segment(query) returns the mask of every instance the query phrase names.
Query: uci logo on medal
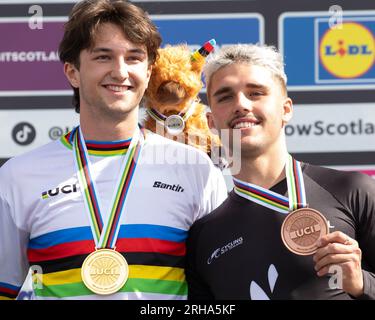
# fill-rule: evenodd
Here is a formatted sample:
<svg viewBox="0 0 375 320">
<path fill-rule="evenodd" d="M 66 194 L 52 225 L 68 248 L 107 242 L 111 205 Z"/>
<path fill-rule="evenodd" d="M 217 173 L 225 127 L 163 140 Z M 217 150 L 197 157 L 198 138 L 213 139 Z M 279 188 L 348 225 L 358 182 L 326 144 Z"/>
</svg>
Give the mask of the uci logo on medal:
<svg viewBox="0 0 375 320">
<path fill-rule="evenodd" d="M 318 76 L 319 80 L 340 79 L 355 79 L 362 78 L 374 68 L 375 54 L 375 42 L 373 32 L 366 26 L 359 22 L 348 22 L 341 23 L 340 27 L 329 28 L 327 24 L 322 23 L 319 27 L 320 40 L 319 45 L 319 72 Z"/>
</svg>

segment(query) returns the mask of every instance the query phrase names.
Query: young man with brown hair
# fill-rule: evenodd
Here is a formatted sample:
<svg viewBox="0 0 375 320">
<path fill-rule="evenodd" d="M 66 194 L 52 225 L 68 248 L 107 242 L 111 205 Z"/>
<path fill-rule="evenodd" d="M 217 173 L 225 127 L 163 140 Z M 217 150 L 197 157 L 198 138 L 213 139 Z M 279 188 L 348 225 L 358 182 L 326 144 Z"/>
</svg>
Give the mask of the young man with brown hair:
<svg viewBox="0 0 375 320">
<path fill-rule="evenodd" d="M 35 273 L 34 278 L 36 299 L 185 299 L 187 295 L 184 266 L 187 231 L 195 220 L 207 214 L 222 202 L 226 194 L 224 181 L 206 155 L 190 147 L 172 141 L 146 131 L 138 126 L 138 106 L 147 86 L 161 40 L 159 33 L 144 11 L 130 3 L 116 0 L 85 0 L 75 5 L 70 15 L 59 50 L 65 73 L 75 93 L 75 105 L 80 114 L 80 125 L 57 141 L 10 160 L 0 170 L 0 298 L 15 298 L 30 266 Z"/>
</svg>

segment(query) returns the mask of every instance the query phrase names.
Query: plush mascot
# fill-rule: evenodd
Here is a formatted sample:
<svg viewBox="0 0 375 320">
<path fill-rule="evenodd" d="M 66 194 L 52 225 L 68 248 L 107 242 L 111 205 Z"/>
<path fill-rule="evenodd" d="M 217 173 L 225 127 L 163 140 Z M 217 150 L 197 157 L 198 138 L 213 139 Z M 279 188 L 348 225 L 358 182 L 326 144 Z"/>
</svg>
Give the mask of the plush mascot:
<svg viewBox="0 0 375 320">
<path fill-rule="evenodd" d="M 214 48 L 215 40 L 213 39 L 204 44 L 200 49 L 192 53 L 186 45 L 167 46 L 159 50 L 159 56 L 155 63 L 146 93 L 144 99 L 144 105 L 146 109 L 146 116 L 144 124 L 145 128 L 174 140 L 191 145 L 203 151 L 211 156 L 211 150 L 220 146 L 220 142 L 219 137 L 211 132 L 208 126 L 205 114 L 206 110 L 206 106 L 200 103 L 198 95 L 203 85 L 201 78 L 202 70 L 206 57 Z"/>
</svg>

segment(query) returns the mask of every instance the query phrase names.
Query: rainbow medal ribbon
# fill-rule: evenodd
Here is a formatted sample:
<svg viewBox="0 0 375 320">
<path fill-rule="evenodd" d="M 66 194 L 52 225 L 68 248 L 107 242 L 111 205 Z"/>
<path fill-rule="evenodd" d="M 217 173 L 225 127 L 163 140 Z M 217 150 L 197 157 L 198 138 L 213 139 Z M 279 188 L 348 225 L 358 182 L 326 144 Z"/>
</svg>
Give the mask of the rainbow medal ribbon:
<svg viewBox="0 0 375 320">
<path fill-rule="evenodd" d="M 193 100 L 188 106 L 186 112 L 184 110 L 177 114 L 166 116 L 155 109 L 151 108 L 146 109 L 147 113 L 158 123 L 165 127 L 168 133 L 175 136 L 179 135 L 183 131 L 185 127 L 185 123 L 190 116 L 194 113 L 198 100 Z"/>
<path fill-rule="evenodd" d="M 281 237 L 283 242 L 287 249 L 296 254 L 301 255 L 310 255 L 315 253 L 318 247 L 317 242 L 321 236 L 328 233 L 328 222 L 325 218 L 319 211 L 307 207 L 305 189 L 303 175 L 300 162 L 296 161 L 289 153 L 285 168 L 288 191 L 288 198 L 272 191 L 253 184 L 247 183 L 233 177 L 234 183 L 234 190 L 236 194 L 249 200 L 278 212 L 285 214 L 286 216 L 281 227 Z"/>
<path fill-rule="evenodd" d="M 120 173 L 112 199 L 112 206 L 106 222 L 104 223 L 101 209 L 100 198 L 98 197 L 96 184 L 91 173 L 92 167 L 80 127 L 78 127 L 72 132 L 73 140 L 73 149 L 78 179 L 83 195 L 86 210 L 88 214 L 91 225 L 92 232 L 96 246 L 96 250 L 86 257 L 81 268 L 81 276 L 84 283 L 88 289 L 97 294 L 106 295 L 112 294 L 120 290 L 128 279 L 129 269 L 127 261 L 119 252 L 115 251 L 115 245 L 118 235 L 120 218 L 125 206 L 126 199 L 134 174 L 144 140 L 144 136 L 138 126 L 133 136 L 130 145 L 121 165 Z"/>
</svg>

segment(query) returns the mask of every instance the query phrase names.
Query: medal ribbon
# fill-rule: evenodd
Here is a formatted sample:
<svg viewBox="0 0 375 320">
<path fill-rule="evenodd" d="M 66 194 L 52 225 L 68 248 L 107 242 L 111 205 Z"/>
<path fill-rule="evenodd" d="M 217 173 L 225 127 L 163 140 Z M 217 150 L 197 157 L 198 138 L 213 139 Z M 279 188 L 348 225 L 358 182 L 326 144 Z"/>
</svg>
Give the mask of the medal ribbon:
<svg viewBox="0 0 375 320">
<path fill-rule="evenodd" d="M 304 183 L 301 166 L 300 162 L 292 158 L 292 157 L 289 153 L 288 156 L 285 167 L 289 198 L 272 191 L 250 183 L 245 182 L 235 178 L 233 178 L 234 184 L 234 189 L 235 193 L 242 197 L 273 210 L 286 214 L 296 209 L 306 207 L 306 199 Z"/>
<path fill-rule="evenodd" d="M 147 108 L 146 111 L 153 119 L 159 123 L 164 126 L 164 123 L 165 121 L 168 117 L 161 113 L 156 110 L 157 109 L 151 108 Z M 180 117 L 185 121 L 194 113 L 196 105 L 197 105 L 198 101 L 196 100 L 194 100 L 188 107 L 186 112 L 185 113 L 183 112 L 184 110 L 179 113 L 178 112 L 178 116 L 182 116 Z"/>
<path fill-rule="evenodd" d="M 92 166 L 90 162 L 86 145 L 80 127 L 76 127 L 72 133 L 73 137 L 73 149 L 79 183 L 84 196 L 84 203 L 90 219 L 92 231 L 97 249 L 106 248 L 114 248 L 118 234 L 120 217 L 124 208 L 126 199 L 136 167 L 138 159 L 144 139 L 144 135 L 140 132 L 141 130 L 137 127 L 123 161 L 121 165 L 120 175 L 117 181 L 115 191 L 112 197 L 112 206 L 105 225 L 103 222 L 103 217 L 101 213 L 101 208 L 100 199 L 97 194 L 97 187 L 90 170 Z"/>
</svg>

